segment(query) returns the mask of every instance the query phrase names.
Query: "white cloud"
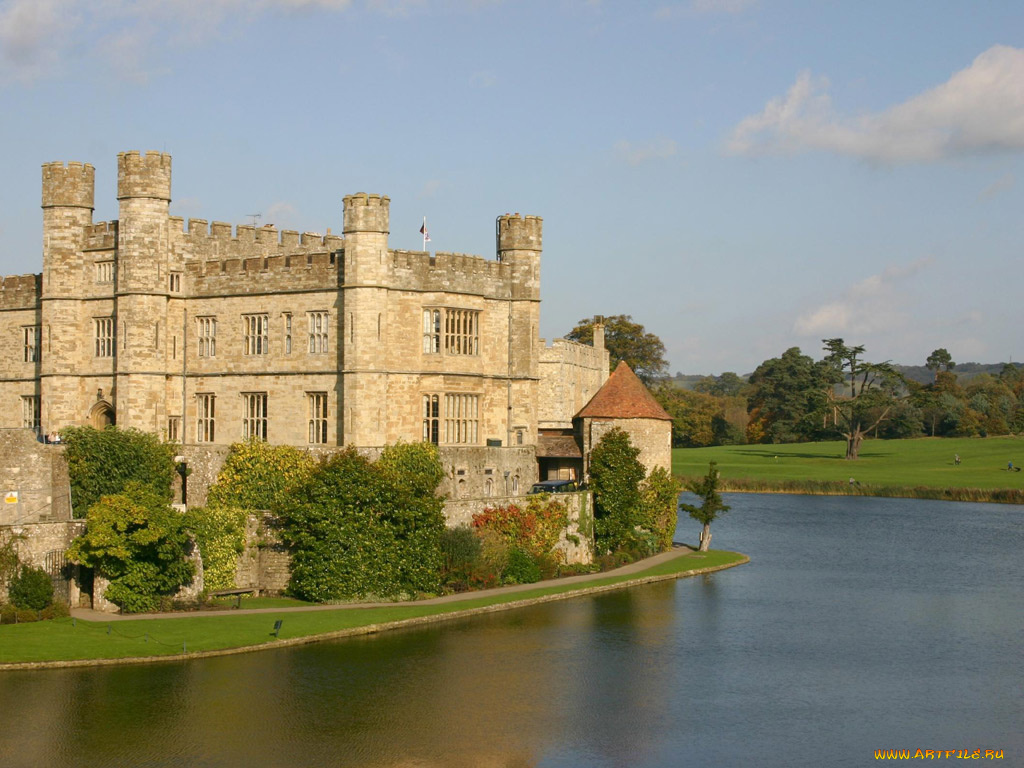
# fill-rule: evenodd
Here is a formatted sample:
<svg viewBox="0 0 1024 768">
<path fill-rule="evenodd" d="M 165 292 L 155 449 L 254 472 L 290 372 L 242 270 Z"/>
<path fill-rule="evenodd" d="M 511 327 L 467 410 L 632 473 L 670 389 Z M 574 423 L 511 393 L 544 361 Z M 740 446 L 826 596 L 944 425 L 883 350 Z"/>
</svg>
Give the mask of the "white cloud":
<svg viewBox="0 0 1024 768">
<path fill-rule="evenodd" d="M 294 205 L 287 201 L 275 201 L 268 206 L 262 216 L 262 225 L 273 225 L 278 229 L 289 229 L 295 227 L 296 215 L 297 211 Z"/>
<path fill-rule="evenodd" d="M 907 302 L 905 284 L 907 280 L 929 267 L 933 263 L 931 258 L 921 258 L 907 265 L 889 267 L 879 274 L 873 275 L 853 285 L 840 297 L 829 301 L 800 315 L 794 323 L 794 331 L 799 335 L 826 337 L 845 334 L 852 331 L 862 334 L 882 331 L 903 325 L 904 311 Z"/>
<path fill-rule="evenodd" d="M 800 74 L 785 96 L 770 100 L 763 111 L 740 121 L 726 143 L 726 151 L 735 154 L 792 153 L 808 150 L 822 150 L 884 163 L 927 162 L 992 151 L 1018 151 L 1024 148 L 1024 49 L 996 45 L 979 55 L 970 66 L 954 74 L 949 80 L 885 111 L 847 118 L 833 110 L 826 77 L 814 78 L 808 71 Z"/>
<path fill-rule="evenodd" d="M 616 154 L 632 166 L 637 166 L 651 160 L 665 159 L 675 155 L 678 147 L 674 141 L 663 137 L 659 137 L 641 144 L 637 144 L 624 140 L 617 142 L 614 147 Z"/>
<path fill-rule="evenodd" d="M 58 62 L 61 54 L 70 44 L 80 21 L 76 8 L 77 0 L 8 0 L 0 3 L 0 66 L 19 80 L 32 80 L 52 70 Z"/>
</svg>

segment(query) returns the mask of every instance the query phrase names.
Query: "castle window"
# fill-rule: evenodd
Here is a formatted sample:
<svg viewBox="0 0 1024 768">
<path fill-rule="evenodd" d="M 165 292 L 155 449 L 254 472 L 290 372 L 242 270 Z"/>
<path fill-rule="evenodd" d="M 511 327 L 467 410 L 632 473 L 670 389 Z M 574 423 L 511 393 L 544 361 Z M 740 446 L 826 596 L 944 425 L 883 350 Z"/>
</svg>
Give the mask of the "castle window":
<svg viewBox="0 0 1024 768">
<path fill-rule="evenodd" d="M 169 272 L 169 292 L 174 293 L 180 293 L 181 289 L 181 272 Z"/>
<path fill-rule="evenodd" d="M 309 324 L 309 352 L 314 354 L 325 353 L 328 351 L 328 331 L 329 313 L 325 311 L 308 312 Z"/>
<path fill-rule="evenodd" d="M 197 399 L 197 442 L 204 443 L 209 443 L 215 441 L 215 404 L 216 396 L 211 393 L 200 393 L 196 395 Z"/>
<path fill-rule="evenodd" d="M 167 442 L 178 442 L 180 439 L 180 423 L 181 419 L 178 415 L 173 417 L 169 417 L 167 421 Z"/>
<path fill-rule="evenodd" d="M 41 422 L 41 405 L 39 397 L 34 395 L 22 396 L 23 414 L 23 427 L 28 429 L 39 430 Z"/>
<path fill-rule="evenodd" d="M 512 480 L 512 495 L 519 495 L 520 478 L 517 473 Z"/>
<path fill-rule="evenodd" d="M 308 423 L 309 431 L 308 443 L 313 444 L 327 444 L 327 392 L 314 392 L 307 393 L 309 417 Z"/>
<path fill-rule="evenodd" d="M 115 336 L 115 330 L 114 319 L 110 317 L 94 319 L 95 339 L 95 357 L 103 358 L 112 357 L 114 352 Z"/>
<path fill-rule="evenodd" d="M 478 440 L 478 424 L 479 396 L 468 394 L 445 394 L 445 444 L 476 444 Z"/>
<path fill-rule="evenodd" d="M 23 326 L 24 349 L 23 358 L 24 362 L 38 362 L 41 358 L 41 327 L 37 325 L 35 326 Z"/>
<path fill-rule="evenodd" d="M 485 481 L 484 491 L 486 497 L 491 498 L 494 494 L 494 483 L 493 478 L 489 477 Z"/>
<path fill-rule="evenodd" d="M 284 325 L 284 354 L 291 354 L 292 350 L 292 313 L 283 313 Z"/>
<path fill-rule="evenodd" d="M 95 263 L 96 271 L 96 283 L 113 283 L 113 261 L 103 261 Z"/>
<path fill-rule="evenodd" d="M 268 353 L 268 314 L 256 314 L 254 315 L 243 315 L 244 331 L 244 355 L 262 355 Z"/>
<path fill-rule="evenodd" d="M 423 353 L 428 354 L 435 354 L 440 353 L 441 310 L 437 309 L 423 309 Z"/>
<path fill-rule="evenodd" d="M 244 440 L 252 440 L 267 441 L 267 393 L 243 393 L 243 413 L 242 436 Z"/>
<path fill-rule="evenodd" d="M 478 355 L 479 339 L 478 329 L 479 321 L 479 311 L 454 309 L 448 309 L 444 312 L 446 316 L 445 327 L 445 353 L 453 355 Z"/>
<path fill-rule="evenodd" d="M 435 394 L 427 394 L 423 396 L 423 442 L 428 442 L 436 445 L 439 441 L 439 396 Z"/>
<path fill-rule="evenodd" d="M 197 317 L 198 353 L 199 357 L 214 357 L 216 353 L 216 317 Z"/>
<path fill-rule="evenodd" d="M 447 355 L 477 355 L 479 351 L 479 311 L 447 308 L 443 309 L 423 309 L 423 353 L 428 354 L 437 354 L 443 349 Z"/>
</svg>

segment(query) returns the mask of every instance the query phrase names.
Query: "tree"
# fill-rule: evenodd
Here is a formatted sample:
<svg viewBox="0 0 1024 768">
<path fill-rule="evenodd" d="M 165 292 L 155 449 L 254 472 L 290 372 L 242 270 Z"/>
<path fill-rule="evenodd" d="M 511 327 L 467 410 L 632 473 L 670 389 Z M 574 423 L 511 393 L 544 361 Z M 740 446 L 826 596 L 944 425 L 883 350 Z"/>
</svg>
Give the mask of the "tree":
<svg viewBox="0 0 1024 768">
<path fill-rule="evenodd" d="M 803 354 L 797 346 L 785 351 L 780 357 L 764 361 L 749 378 L 748 411 L 749 415 L 748 438 L 752 442 L 786 443 L 813 439 L 820 434 L 826 415 L 826 405 L 834 377 L 828 367 Z"/>
<path fill-rule="evenodd" d="M 696 383 L 693 388 L 696 392 L 725 397 L 734 397 L 740 395 L 747 383 L 734 372 L 727 371 L 717 377 L 707 376 Z"/>
<path fill-rule="evenodd" d="M 161 596 L 173 595 L 182 585 L 189 583 L 194 575 L 194 565 L 188 558 L 191 546 L 184 516 L 169 507 L 163 495 L 140 483 L 130 483 L 123 493 L 104 497 L 90 508 L 86 518 L 86 532 L 74 540 L 66 555 L 70 561 L 96 569 L 111 581 L 104 596 L 127 613 L 157 610 Z"/>
<path fill-rule="evenodd" d="M 862 346 L 846 346 L 842 338 L 824 339 L 825 349 L 828 353 L 824 361 L 832 371 L 836 382 L 845 381 L 849 388 L 849 397 L 837 398 L 833 401 L 838 430 L 847 441 L 846 459 L 855 461 L 858 457 L 860 446 L 866 434 L 877 428 L 881 422 L 888 418 L 897 400 L 897 393 L 904 383 L 903 378 L 888 361 L 881 363 L 869 363 L 860 359 L 866 349 Z"/>
<path fill-rule="evenodd" d="M 171 488 L 175 473 L 174 457 L 177 447 L 172 443 L 163 443 L 154 435 L 136 430 L 111 427 L 100 430 L 89 427 L 68 427 L 61 430 L 61 437 L 65 444 L 74 513 L 76 517 L 85 517 L 89 508 L 104 496 L 121 494 L 130 483 L 140 483 L 170 502 Z"/>
<path fill-rule="evenodd" d="M 711 461 L 708 472 L 704 477 L 686 483 L 686 489 L 701 499 L 700 506 L 683 503 L 679 506 L 703 526 L 700 538 L 699 551 L 703 552 L 708 550 L 711 538 L 710 525 L 719 515 L 729 510 L 730 506 L 724 504 L 718 491 L 719 475 L 716 462 Z"/>
<path fill-rule="evenodd" d="M 593 344 L 593 324 L 600 323 L 604 325 L 605 345 L 610 354 L 610 370 L 614 370 L 620 361 L 625 361 L 641 381 L 648 385 L 653 381 L 666 373 L 668 366 L 665 356 L 665 346 L 657 335 L 646 332 L 644 326 L 633 321 L 631 315 L 616 315 L 605 317 L 597 316 L 581 320 L 565 337 L 570 340 L 588 344 Z"/>
<path fill-rule="evenodd" d="M 941 370 L 948 371 L 952 371 L 955 366 L 950 354 L 945 348 L 940 348 L 933 351 L 928 357 L 926 361 L 926 367 L 936 373 Z"/>
<path fill-rule="evenodd" d="M 600 552 L 627 549 L 634 544 L 641 502 L 639 486 L 645 475 L 644 468 L 638 459 L 641 450 L 633 446 L 627 433 L 616 427 L 603 435 L 592 450 L 589 463 L 590 483 L 594 494 L 595 516 L 595 539 Z"/>
</svg>

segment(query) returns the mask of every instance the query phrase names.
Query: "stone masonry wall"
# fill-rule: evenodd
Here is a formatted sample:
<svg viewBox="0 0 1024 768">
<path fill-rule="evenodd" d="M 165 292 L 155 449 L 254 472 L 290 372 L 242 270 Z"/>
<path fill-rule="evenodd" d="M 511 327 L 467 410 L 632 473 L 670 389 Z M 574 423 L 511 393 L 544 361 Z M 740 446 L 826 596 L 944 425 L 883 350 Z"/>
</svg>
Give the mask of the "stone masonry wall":
<svg viewBox="0 0 1024 768">
<path fill-rule="evenodd" d="M 31 429 L 0 429 L 0 525 L 30 524 L 71 520 L 70 491 L 66 464 L 61 446 L 40 444 Z"/>
<path fill-rule="evenodd" d="M 644 465 L 648 473 L 656 466 L 660 466 L 671 473 L 671 421 L 652 419 L 586 419 L 584 428 L 585 432 L 584 438 L 587 446 L 586 452 L 587 456 L 604 434 L 615 428 L 620 428 L 628 434 L 633 445 L 640 449 L 639 461 Z"/>
</svg>

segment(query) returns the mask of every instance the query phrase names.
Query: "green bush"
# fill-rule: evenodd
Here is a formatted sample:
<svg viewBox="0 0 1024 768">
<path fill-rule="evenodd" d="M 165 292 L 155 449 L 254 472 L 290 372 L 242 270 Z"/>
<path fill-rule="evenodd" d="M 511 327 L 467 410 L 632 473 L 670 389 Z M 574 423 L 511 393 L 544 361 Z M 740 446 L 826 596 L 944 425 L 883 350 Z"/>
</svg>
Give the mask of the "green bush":
<svg viewBox="0 0 1024 768">
<path fill-rule="evenodd" d="M 43 569 L 23 566 L 9 584 L 9 598 L 12 604 L 19 609 L 42 610 L 52 603 L 53 597 L 53 586 L 51 577 Z"/>
<path fill-rule="evenodd" d="M 8 603 L 6 604 L 0 605 L 0 624 L 15 624 L 18 610 L 14 605 Z"/>
<path fill-rule="evenodd" d="M 248 510 L 273 510 L 284 502 L 290 489 L 305 482 L 316 465 L 315 460 L 306 452 L 290 446 L 272 446 L 262 442 L 253 440 L 233 444 L 215 483 L 209 490 L 207 504 L 212 507 L 231 507 Z"/>
<path fill-rule="evenodd" d="M 194 564 L 187 559 L 190 547 L 189 534 L 185 526 L 185 518 L 168 506 L 164 497 L 144 485 L 133 483 L 128 486 L 123 494 L 107 496 L 89 509 L 86 532 L 74 540 L 66 555 L 72 561 L 95 569 L 111 580 L 103 596 L 127 612 L 140 612 L 157 610 L 161 596 L 174 594 L 182 585 L 189 583 L 194 575 Z"/>
<path fill-rule="evenodd" d="M 40 620 L 50 620 L 60 618 L 65 618 L 70 616 L 70 609 L 65 603 L 61 602 L 51 603 L 51 604 L 39 612 L 39 616 Z"/>
<path fill-rule="evenodd" d="M 508 551 L 508 562 L 504 574 L 504 582 L 508 584 L 525 584 L 534 583 L 541 580 L 541 570 L 536 560 L 526 551 L 515 546 Z"/>
<path fill-rule="evenodd" d="M 245 510 L 239 508 L 210 506 L 205 508 L 191 508 L 186 514 L 185 525 L 191 531 L 200 551 L 203 563 L 204 587 L 207 591 L 234 589 L 238 557 L 244 551 L 247 514 Z"/>
<path fill-rule="evenodd" d="M 435 494 L 443 473 L 435 446 L 427 444 L 389 446 L 375 464 L 350 448 L 320 463 L 310 475 L 283 500 L 279 511 L 282 538 L 292 551 L 292 572 L 289 590 L 295 597 L 318 602 L 376 596 L 389 598 L 439 592 L 442 566 L 443 499 Z"/>
<path fill-rule="evenodd" d="M 72 500 L 75 517 L 85 517 L 90 507 L 104 496 L 123 493 L 130 483 L 141 484 L 167 502 L 171 500 L 171 488 L 175 473 L 174 457 L 177 446 L 171 443 L 162 443 L 156 436 L 136 430 L 110 427 L 100 431 L 90 427 L 67 427 L 61 431 L 62 441 L 67 445 L 65 454 L 68 465 Z"/>
<path fill-rule="evenodd" d="M 641 496 L 639 486 L 645 475 L 643 465 L 637 460 L 641 450 L 633 446 L 627 433 L 617 427 L 603 435 L 591 453 L 590 472 L 595 508 L 595 539 L 599 551 L 615 551 L 631 545 L 636 526 L 640 523 Z"/>
<path fill-rule="evenodd" d="M 441 578 L 442 586 L 445 590 L 459 592 L 470 589 L 481 563 L 481 540 L 469 526 L 463 525 L 453 528 L 446 528 L 441 535 L 440 542 L 442 557 L 442 569 Z"/>
</svg>

